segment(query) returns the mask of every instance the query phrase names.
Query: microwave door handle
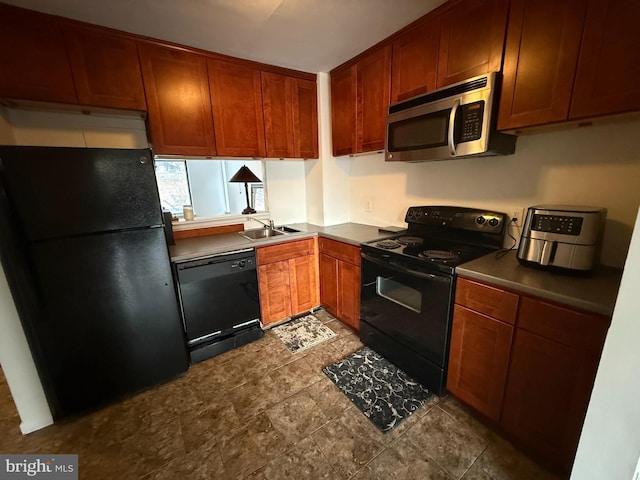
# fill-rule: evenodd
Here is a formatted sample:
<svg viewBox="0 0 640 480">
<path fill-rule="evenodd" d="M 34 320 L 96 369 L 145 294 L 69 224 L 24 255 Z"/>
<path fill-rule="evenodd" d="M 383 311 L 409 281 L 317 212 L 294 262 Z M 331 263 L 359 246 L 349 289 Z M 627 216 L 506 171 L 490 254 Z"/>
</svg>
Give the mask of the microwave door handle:
<svg viewBox="0 0 640 480">
<path fill-rule="evenodd" d="M 459 106 L 460 108 L 461 102 L 459 98 L 455 100 L 455 101 L 450 113 L 449 125 L 448 138 L 448 143 L 449 151 L 452 156 L 456 156 L 456 148 L 454 136 L 455 120 L 457 113 Z"/>
</svg>

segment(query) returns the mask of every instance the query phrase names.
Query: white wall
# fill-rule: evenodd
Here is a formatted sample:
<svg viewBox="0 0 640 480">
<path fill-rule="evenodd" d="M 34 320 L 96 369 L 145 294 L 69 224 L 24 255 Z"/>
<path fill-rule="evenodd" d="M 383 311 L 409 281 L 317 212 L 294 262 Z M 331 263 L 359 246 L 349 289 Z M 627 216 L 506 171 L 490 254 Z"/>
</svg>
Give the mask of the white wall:
<svg viewBox="0 0 640 480">
<path fill-rule="evenodd" d="M 640 302 L 640 218 L 639 211 L 612 320 L 603 351 L 570 480 L 631 479 L 640 453 L 640 350 L 637 345 L 640 334 L 640 323 L 638 319 Z"/>
<path fill-rule="evenodd" d="M 637 138 L 640 131 L 640 120 L 627 120 L 614 123 L 583 128 L 521 136 L 518 140 L 515 154 L 510 156 L 466 159 L 409 164 L 384 162 L 382 153 L 350 158 L 350 221 L 378 225 L 404 225 L 404 213 L 410 205 L 455 205 L 493 209 L 507 212 L 513 207 L 525 207 L 542 203 L 553 203 L 599 206 L 608 208 L 608 219 L 605 231 L 602 260 L 606 265 L 623 266 L 634 220 L 640 201 L 640 151 L 637 147 Z M 365 201 L 371 201 L 373 211 L 365 212 Z"/>
<path fill-rule="evenodd" d="M 306 200 L 305 167 L 303 161 L 289 160 L 271 160 L 266 162 L 266 185 L 271 218 L 277 224 L 305 222 L 307 218 L 306 211 Z"/>
</svg>

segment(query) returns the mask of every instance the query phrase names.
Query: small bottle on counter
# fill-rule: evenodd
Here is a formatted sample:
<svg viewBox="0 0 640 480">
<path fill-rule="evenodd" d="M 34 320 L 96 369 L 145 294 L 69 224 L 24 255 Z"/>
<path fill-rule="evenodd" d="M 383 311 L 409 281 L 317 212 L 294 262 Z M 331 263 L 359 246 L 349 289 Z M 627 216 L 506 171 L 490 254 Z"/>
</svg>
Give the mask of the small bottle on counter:
<svg viewBox="0 0 640 480">
<path fill-rule="evenodd" d="M 184 205 L 183 208 L 183 216 L 185 220 L 186 221 L 190 221 L 194 220 L 194 211 L 192 206 L 190 205 Z"/>
</svg>

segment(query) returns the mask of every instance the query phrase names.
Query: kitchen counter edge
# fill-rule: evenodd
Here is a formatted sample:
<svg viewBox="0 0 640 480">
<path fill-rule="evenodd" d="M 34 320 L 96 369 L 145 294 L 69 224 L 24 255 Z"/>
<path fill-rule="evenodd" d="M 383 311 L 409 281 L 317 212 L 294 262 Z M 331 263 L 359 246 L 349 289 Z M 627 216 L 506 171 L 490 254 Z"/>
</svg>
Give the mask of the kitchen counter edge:
<svg viewBox="0 0 640 480">
<path fill-rule="evenodd" d="M 589 275 L 573 275 L 541 270 L 521 265 L 517 260 L 516 251 L 511 251 L 501 258 L 497 258 L 493 253 L 455 267 L 457 275 L 515 291 L 576 308 L 586 311 L 611 317 L 613 312 L 623 270 L 612 267 L 600 266 Z"/>
</svg>

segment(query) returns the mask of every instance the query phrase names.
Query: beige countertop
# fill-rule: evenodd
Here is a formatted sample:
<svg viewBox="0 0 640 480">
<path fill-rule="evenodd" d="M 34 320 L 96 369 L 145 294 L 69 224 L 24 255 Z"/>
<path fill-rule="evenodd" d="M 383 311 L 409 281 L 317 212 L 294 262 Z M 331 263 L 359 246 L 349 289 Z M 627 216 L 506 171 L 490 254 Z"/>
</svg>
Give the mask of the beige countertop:
<svg viewBox="0 0 640 480">
<path fill-rule="evenodd" d="M 613 311 L 622 274 L 622 270 L 611 267 L 600 266 L 587 276 L 577 276 L 545 271 L 521 265 L 517 260 L 515 250 L 498 259 L 493 253 L 456 267 L 458 275 L 492 284 L 498 286 L 595 313 L 611 316 Z"/>
<path fill-rule="evenodd" d="M 228 252 L 250 248 L 318 235 L 356 245 L 379 238 L 390 237 L 392 233 L 379 232 L 379 227 L 354 223 L 347 223 L 325 227 L 306 223 L 287 224 L 287 226 L 300 230 L 300 232 L 281 235 L 267 239 L 257 240 L 248 240 L 236 232 L 177 240 L 175 245 L 170 246 L 170 254 L 172 262 L 180 262 Z"/>
</svg>

